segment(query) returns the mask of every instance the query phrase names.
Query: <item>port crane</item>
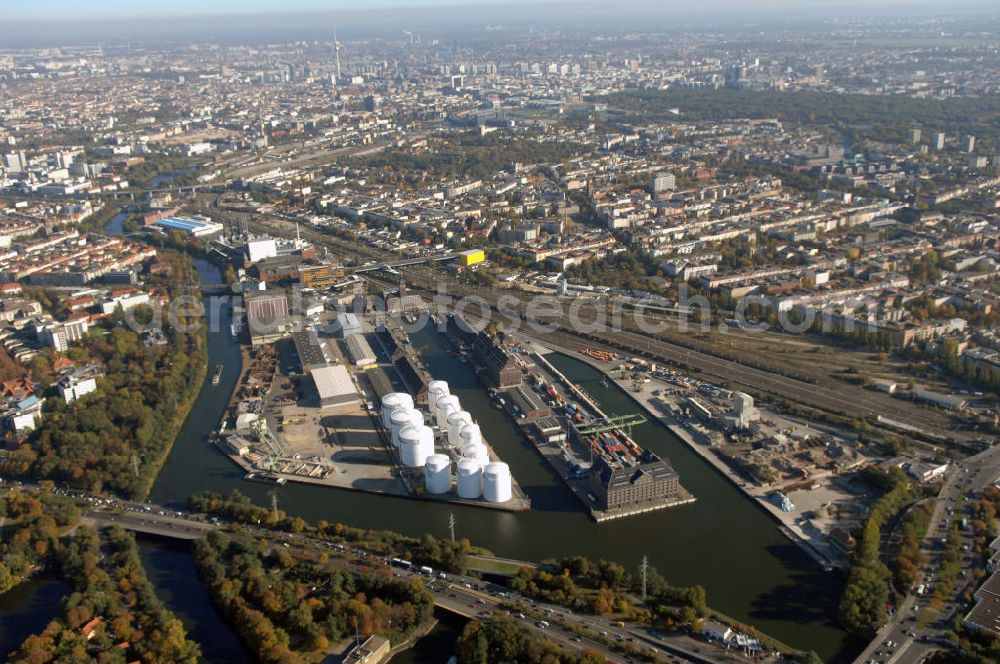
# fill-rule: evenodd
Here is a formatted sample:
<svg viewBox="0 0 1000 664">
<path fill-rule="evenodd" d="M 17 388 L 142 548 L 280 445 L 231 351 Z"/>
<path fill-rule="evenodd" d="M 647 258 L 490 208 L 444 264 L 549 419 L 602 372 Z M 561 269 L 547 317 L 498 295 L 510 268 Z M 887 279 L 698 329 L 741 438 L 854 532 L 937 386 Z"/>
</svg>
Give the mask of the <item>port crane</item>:
<svg viewBox="0 0 1000 664">
<path fill-rule="evenodd" d="M 632 427 L 645 423 L 646 419 L 642 415 L 636 414 L 631 415 L 617 416 L 610 416 L 602 419 L 595 422 L 575 425 L 577 432 L 582 435 L 597 434 L 610 431 L 619 430 L 623 430 L 630 438 Z"/>
</svg>

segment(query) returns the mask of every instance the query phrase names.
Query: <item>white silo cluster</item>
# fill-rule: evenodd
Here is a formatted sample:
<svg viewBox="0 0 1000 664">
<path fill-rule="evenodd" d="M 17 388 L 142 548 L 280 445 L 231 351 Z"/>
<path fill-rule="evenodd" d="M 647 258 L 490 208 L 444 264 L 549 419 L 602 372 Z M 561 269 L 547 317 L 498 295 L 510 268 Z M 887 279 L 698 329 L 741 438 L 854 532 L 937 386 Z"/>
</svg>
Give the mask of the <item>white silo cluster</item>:
<svg viewBox="0 0 1000 664">
<path fill-rule="evenodd" d="M 450 395 L 450 391 L 447 381 L 435 380 L 428 383 L 428 407 L 430 412 L 434 413 L 437 401 L 440 397 Z"/>
<path fill-rule="evenodd" d="M 512 481 L 508 465 L 501 462 L 490 462 L 488 449 L 483 440 L 482 433 L 469 412 L 462 410 L 458 397 L 451 394 L 447 382 L 435 380 L 428 383 L 428 408 L 431 422 L 441 431 L 442 441 L 461 455 L 456 464 L 455 473 L 457 496 L 463 499 L 485 499 L 491 502 L 506 502 L 512 498 Z M 423 466 L 427 494 L 439 495 L 452 490 L 452 464 L 450 456 L 434 453 L 434 431 L 425 421 L 423 413 L 414 408 L 412 396 L 404 393 L 391 393 L 382 400 L 382 422 L 390 433 L 393 445 L 398 448 L 402 465 L 409 467 Z"/>
<path fill-rule="evenodd" d="M 460 411 L 460 403 L 458 397 L 453 395 L 442 395 L 435 401 L 434 413 L 436 424 L 443 433 L 447 432 L 448 422 L 448 418 L 454 413 Z"/>
<path fill-rule="evenodd" d="M 424 415 L 414 407 L 413 397 L 405 393 L 389 393 L 382 400 L 381 420 L 383 424 L 390 434 L 392 445 L 399 450 L 401 461 L 405 466 L 423 466 L 428 456 L 434 455 L 433 431 L 425 425 Z"/>
</svg>

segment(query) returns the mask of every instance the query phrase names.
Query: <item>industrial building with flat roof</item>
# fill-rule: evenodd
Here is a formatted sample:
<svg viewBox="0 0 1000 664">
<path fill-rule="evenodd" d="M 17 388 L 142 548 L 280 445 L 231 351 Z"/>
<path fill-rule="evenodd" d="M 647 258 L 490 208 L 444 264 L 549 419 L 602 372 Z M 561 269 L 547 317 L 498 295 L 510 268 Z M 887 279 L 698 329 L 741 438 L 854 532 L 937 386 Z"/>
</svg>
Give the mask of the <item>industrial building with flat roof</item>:
<svg viewBox="0 0 1000 664">
<path fill-rule="evenodd" d="M 155 226 L 167 232 L 177 230 L 184 232 L 194 237 L 204 237 L 222 233 L 224 229 L 223 225 L 209 220 L 200 218 L 178 217 L 169 217 L 155 222 Z"/>
<path fill-rule="evenodd" d="M 329 363 L 328 359 L 321 343 L 315 331 L 311 330 L 304 330 L 291 333 L 301 365 L 304 372 L 310 372 L 317 368 L 325 366 Z"/>
<path fill-rule="evenodd" d="M 268 290 L 266 291 L 251 291 L 246 294 L 245 299 L 246 319 L 252 345 L 255 347 L 281 338 L 289 322 L 289 313 L 288 300 L 284 292 L 280 290 Z"/>
<path fill-rule="evenodd" d="M 358 334 L 362 332 L 362 325 L 357 315 L 349 312 L 337 314 L 335 328 L 345 340 L 349 335 Z"/>
<path fill-rule="evenodd" d="M 531 390 L 523 385 L 518 385 L 506 391 L 510 403 L 512 407 L 516 407 L 517 414 L 523 419 L 531 421 L 546 417 L 551 415 L 551 409 L 543 403 L 539 396 Z"/>
<path fill-rule="evenodd" d="M 364 367 L 376 364 L 376 357 L 374 352 L 363 334 L 352 334 L 346 338 L 345 343 L 348 356 L 354 365 L 360 367 Z"/>
<path fill-rule="evenodd" d="M 427 404 L 428 384 L 431 378 L 415 358 L 404 352 L 393 362 L 396 372 L 406 387 L 406 391 L 414 397 L 414 402 L 418 404 Z"/>
<path fill-rule="evenodd" d="M 989 633 L 995 636 L 1000 636 L 1000 572 L 994 572 L 979 588 L 974 595 L 977 601 L 976 605 L 965 617 L 963 624 L 968 628 Z"/>
<path fill-rule="evenodd" d="M 341 365 L 333 365 L 314 369 L 311 373 L 312 378 L 316 387 L 321 407 L 347 405 L 359 403 L 359 393 L 347 369 Z"/>
</svg>

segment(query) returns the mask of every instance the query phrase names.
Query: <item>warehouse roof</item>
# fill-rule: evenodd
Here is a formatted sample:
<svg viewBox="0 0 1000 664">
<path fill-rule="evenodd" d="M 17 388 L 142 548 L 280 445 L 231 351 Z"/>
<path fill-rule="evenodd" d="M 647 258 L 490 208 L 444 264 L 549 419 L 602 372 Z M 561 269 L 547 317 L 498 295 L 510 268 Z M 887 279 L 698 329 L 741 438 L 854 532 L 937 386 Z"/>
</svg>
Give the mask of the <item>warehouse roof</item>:
<svg viewBox="0 0 1000 664">
<path fill-rule="evenodd" d="M 302 366 L 305 371 L 326 365 L 328 362 L 320 341 L 315 331 L 311 330 L 305 330 L 301 331 L 293 332 L 292 337 Z"/>
<path fill-rule="evenodd" d="M 356 364 L 371 363 L 375 361 L 376 357 L 370 345 L 365 337 L 360 334 L 350 334 L 345 340 L 347 351 L 352 361 Z"/>
<path fill-rule="evenodd" d="M 349 395 L 356 396 L 357 390 L 346 368 L 340 364 L 313 369 L 312 375 L 321 401 Z"/>
</svg>

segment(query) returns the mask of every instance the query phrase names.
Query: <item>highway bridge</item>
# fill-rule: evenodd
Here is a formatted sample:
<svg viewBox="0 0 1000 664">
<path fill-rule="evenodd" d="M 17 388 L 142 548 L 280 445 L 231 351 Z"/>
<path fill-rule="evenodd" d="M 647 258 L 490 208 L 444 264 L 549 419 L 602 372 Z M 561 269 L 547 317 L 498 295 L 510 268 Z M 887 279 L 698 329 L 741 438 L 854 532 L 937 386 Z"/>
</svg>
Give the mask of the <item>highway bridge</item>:
<svg viewBox="0 0 1000 664">
<path fill-rule="evenodd" d="M 84 522 L 96 528 L 108 527 L 116 525 L 134 532 L 182 540 L 198 540 L 219 526 L 210 522 L 199 521 L 183 517 L 169 516 L 161 516 L 156 513 L 133 513 L 127 512 L 119 513 L 100 511 L 88 511 L 84 517 Z"/>
</svg>

